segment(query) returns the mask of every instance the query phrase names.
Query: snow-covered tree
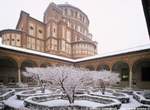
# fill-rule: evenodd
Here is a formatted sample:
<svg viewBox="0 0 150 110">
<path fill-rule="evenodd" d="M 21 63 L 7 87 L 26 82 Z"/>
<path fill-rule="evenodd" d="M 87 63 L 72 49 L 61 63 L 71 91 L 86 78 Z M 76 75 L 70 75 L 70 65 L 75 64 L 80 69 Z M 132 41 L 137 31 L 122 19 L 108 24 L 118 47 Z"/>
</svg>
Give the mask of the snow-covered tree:
<svg viewBox="0 0 150 110">
<path fill-rule="evenodd" d="M 110 72 L 111 71 L 107 71 L 103 70 L 105 71 L 92 71 L 91 75 L 92 73 L 92 78 L 94 79 L 92 79 L 96 87 L 100 88 L 100 91 L 103 93 L 101 94 L 105 94 L 105 90 L 106 86 L 112 85 L 116 85 L 119 81 L 120 83 L 120 78 L 118 73 Z"/>
<path fill-rule="evenodd" d="M 84 88 L 88 80 L 85 74 L 86 74 L 86 71 L 80 68 L 76 68 L 72 66 L 62 66 L 58 67 L 49 67 L 49 78 L 50 76 L 49 80 L 53 83 L 52 84 L 61 88 L 66 95 L 67 99 L 68 97 L 69 103 L 74 103 L 74 99 L 76 91 L 79 89 L 80 89 Z"/>
<path fill-rule="evenodd" d="M 46 87 L 45 83 L 47 76 L 46 78 L 47 72 L 46 74 L 47 70 L 45 68 L 41 68 L 35 67 L 31 68 L 27 67 L 26 70 L 26 72 L 23 72 L 23 75 L 27 76 L 25 77 L 30 77 L 37 81 L 39 86 L 41 87 L 41 92 L 44 93 L 45 91 L 45 85 Z"/>
<path fill-rule="evenodd" d="M 26 68 L 26 73 L 25 71 L 24 75 L 27 76 L 34 78 L 36 80 L 40 81 L 41 87 L 42 85 L 41 81 L 49 82 L 53 85 L 61 88 L 62 89 L 64 94 L 65 94 L 69 101 L 69 103 L 74 103 L 74 99 L 76 91 L 76 90 L 84 88 L 87 84 L 88 86 L 88 80 L 89 82 L 88 78 L 90 78 L 86 76 L 89 76 L 86 74 L 86 70 L 80 68 L 76 68 L 72 66 L 61 66 L 57 67 L 53 66 L 52 67 L 42 68 Z"/>
<path fill-rule="evenodd" d="M 90 86 L 94 86 L 91 84 L 94 84 L 99 87 L 101 88 L 103 94 L 105 92 L 105 88 L 106 84 L 110 84 L 111 85 L 116 83 L 120 81 L 119 76 L 116 72 L 114 75 L 114 73 L 107 71 L 89 71 L 81 68 L 77 68 L 72 66 L 61 66 L 57 67 L 53 66 L 52 67 L 42 68 L 26 68 L 26 72 L 25 75 L 27 76 L 31 76 L 35 79 L 39 80 L 40 81 L 51 82 L 49 83 L 60 88 L 66 96 L 68 99 L 70 103 L 74 103 L 75 93 L 76 93 L 78 89 L 82 89 L 90 85 Z M 41 84 L 42 87 L 42 82 Z M 45 87 L 44 88 L 45 90 Z"/>
</svg>

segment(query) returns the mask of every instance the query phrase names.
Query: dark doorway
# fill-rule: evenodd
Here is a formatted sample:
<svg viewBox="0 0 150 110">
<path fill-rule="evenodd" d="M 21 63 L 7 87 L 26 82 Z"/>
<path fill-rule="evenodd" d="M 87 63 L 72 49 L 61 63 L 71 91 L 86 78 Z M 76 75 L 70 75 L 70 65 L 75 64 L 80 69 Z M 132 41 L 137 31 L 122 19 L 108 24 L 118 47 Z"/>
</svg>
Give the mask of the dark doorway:
<svg viewBox="0 0 150 110">
<path fill-rule="evenodd" d="M 142 75 L 142 81 L 150 81 L 150 67 L 142 67 L 141 71 Z"/>
</svg>

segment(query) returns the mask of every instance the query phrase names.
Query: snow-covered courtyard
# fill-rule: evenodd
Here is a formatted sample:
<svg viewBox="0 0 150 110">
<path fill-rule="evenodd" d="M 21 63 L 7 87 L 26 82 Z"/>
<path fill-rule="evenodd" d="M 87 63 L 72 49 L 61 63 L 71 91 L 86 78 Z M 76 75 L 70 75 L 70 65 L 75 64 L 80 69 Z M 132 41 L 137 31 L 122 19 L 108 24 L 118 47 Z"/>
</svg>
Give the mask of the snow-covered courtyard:
<svg viewBox="0 0 150 110">
<path fill-rule="evenodd" d="M 150 109 L 150 91 L 146 91 L 142 90 L 140 91 L 136 91 L 130 88 L 127 89 L 123 88 L 119 89 L 112 86 L 116 86 L 120 80 L 118 73 L 113 73 L 109 71 L 89 71 L 85 69 L 73 67 L 74 66 L 63 66 L 57 67 L 53 67 L 41 68 L 26 68 L 26 71 L 22 73 L 27 77 L 33 78 L 33 80 L 37 81 L 37 87 L 28 88 L 23 86 L 18 88 L 8 88 L 10 89 L 3 88 L 0 92 L 0 100 L 1 106 L 0 104 L 1 109 L 8 110 L 12 109 L 15 110 L 34 110 L 32 109 L 41 110 L 68 110 L 98 110 L 104 108 L 113 108 L 121 110 L 131 110 L 144 107 Z"/>
<path fill-rule="evenodd" d="M 16 94 L 12 96 L 6 100 L 3 101 L 4 104 L 10 107 L 17 109 L 24 110 L 29 109 L 24 106 L 24 101 L 22 100 L 18 100 L 16 96 L 17 92 Z M 129 110 L 133 109 L 131 110 L 138 108 L 136 107 L 144 106 L 148 106 L 150 107 L 149 105 L 146 105 L 142 104 L 134 99 L 132 95 L 128 95 L 130 99 L 130 102 L 129 103 L 125 103 L 121 104 L 121 108 L 118 110 Z M 41 102 L 41 104 L 49 104 L 49 106 L 56 106 L 57 104 L 60 105 L 69 105 L 69 102 L 65 100 L 66 101 L 62 100 L 53 100 L 55 101 L 51 101 L 44 103 L 46 102 Z M 93 106 L 98 106 L 98 105 L 97 103 L 84 100 L 80 100 L 82 101 L 75 101 L 74 105 L 80 105 L 84 106 L 82 105 Z"/>
</svg>

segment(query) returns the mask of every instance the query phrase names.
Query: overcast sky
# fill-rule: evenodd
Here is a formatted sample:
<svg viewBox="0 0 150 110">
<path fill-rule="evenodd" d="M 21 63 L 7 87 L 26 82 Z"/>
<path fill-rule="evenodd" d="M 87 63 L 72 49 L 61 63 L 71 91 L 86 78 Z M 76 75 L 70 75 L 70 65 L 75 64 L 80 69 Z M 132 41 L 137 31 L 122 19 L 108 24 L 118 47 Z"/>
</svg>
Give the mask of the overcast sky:
<svg viewBox="0 0 150 110">
<path fill-rule="evenodd" d="M 146 24 L 144 16 L 143 9 L 141 4 L 141 0 L 1 0 L 0 3 L 0 30 L 7 29 L 15 29 L 17 23 L 19 18 L 20 11 L 23 10 L 27 12 L 33 17 L 41 21 L 43 20 L 43 14 L 49 3 L 53 1 L 54 2 L 58 4 L 69 2 L 68 3 L 75 6 L 79 8 L 84 12 L 86 13 L 89 18 L 90 22 L 89 30 L 93 35 L 93 39 L 97 41 L 98 43 L 98 53 L 106 53 L 114 51 L 117 51 L 133 47 L 150 43 L 150 41 L 148 35 Z"/>
</svg>

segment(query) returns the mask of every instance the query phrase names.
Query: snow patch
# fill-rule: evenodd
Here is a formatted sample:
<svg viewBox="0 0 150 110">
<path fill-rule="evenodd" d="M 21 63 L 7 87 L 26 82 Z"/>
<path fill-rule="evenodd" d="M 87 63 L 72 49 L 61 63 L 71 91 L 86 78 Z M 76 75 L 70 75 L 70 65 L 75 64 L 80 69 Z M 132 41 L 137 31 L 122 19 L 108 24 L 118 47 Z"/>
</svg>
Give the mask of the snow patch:
<svg viewBox="0 0 150 110">
<path fill-rule="evenodd" d="M 4 104 L 10 107 L 18 109 L 16 108 L 23 108 L 24 106 L 23 102 L 25 101 L 17 100 L 17 99 L 16 95 L 15 95 L 11 97 L 5 101 L 4 100 Z"/>
<path fill-rule="evenodd" d="M 122 104 L 120 110 L 131 110 L 136 109 L 134 108 L 144 105 L 140 103 L 134 99 L 133 100 L 133 96 L 132 95 L 128 96 L 130 97 L 130 103 Z"/>
<path fill-rule="evenodd" d="M 85 100 L 75 100 L 74 104 L 70 105 L 72 106 L 78 106 L 91 107 L 96 108 L 94 107 L 106 106 L 103 104 L 94 102 Z M 52 107 L 57 106 L 69 106 L 70 104 L 69 101 L 60 99 L 59 100 L 55 100 L 43 102 L 40 103 L 43 105 L 47 105 L 47 106 L 51 107 L 54 106 Z"/>
</svg>

